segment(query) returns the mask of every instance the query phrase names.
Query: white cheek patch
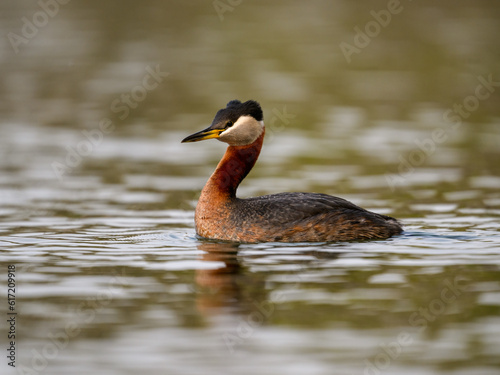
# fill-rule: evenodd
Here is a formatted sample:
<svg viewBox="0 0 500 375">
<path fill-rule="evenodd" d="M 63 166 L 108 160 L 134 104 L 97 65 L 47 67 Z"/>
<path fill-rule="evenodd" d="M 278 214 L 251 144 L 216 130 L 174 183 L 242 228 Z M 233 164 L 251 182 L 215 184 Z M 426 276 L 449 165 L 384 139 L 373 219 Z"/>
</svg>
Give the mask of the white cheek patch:
<svg viewBox="0 0 500 375">
<path fill-rule="evenodd" d="M 241 116 L 234 124 L 233 126 L 222 132 L 218 138 L 221 141 L 227 143 L 231 145 L 238 146 L 247 145 L 253 143 L 262 134 L 264 127 L 263 121 L 259 121 L 255 120 L 252 116 Z"/>
</svg>

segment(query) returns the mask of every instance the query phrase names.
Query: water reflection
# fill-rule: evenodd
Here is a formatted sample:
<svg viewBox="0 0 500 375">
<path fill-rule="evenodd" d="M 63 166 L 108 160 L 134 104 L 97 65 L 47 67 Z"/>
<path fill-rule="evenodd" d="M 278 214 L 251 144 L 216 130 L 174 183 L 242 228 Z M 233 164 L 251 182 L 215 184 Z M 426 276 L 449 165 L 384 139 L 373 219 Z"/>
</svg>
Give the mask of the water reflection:
<svg viewBox="0 0 500 375">
<path fill-rule="evenodd" d="M 241 263 L 239 251 L 241 246 L 235 243 L 215 242 L 203 242 L 196 247 L 203 252 L 201 260 L 208 262 L 216 262 L 224 264 L 224 267 L 214 269 L 206 268 L 197 269 L 195 279 L 199 293 L 197 299 L 197 304 L 201 312 L 205 314 L 214 314 L 227 312 L 238 313 L 248 313 L 260 305 L 268 304 L 270 297 L 266 287 L 267 279 L 264 275 L 256 274 L 248 271 Z M 319 260 L 333 260 L 343 253 L 339 251 L 332 252 L 314 248 L 304 243 L 304 249 L 298 248 L 292 252 L 283 252 L 279 250 L 282 246 L 278 245 L 278 251 L 274 259 L 286 259 L 292 262 L 302 262 L 304 270 L 312 263 Z M 245 260 L 254 259 L 260 261 L 273 263 L 269 254 L 262 250 L 261 254 L 255 254 L 249 257 L 245 256 Z M 283 282 L 289 282 L 296 279 L 293 275 L 285 276 Z"/>
<path fill-rule="evenodd" d="M 238 258 L 238 244 L 210 242 L 203 242 L 197 246 L 199 250 L 203 251 L 201 258 L 203 261 L 214 262 L 212 261 L 221 262 L 226 266 L 216 269 L 208 270 L 196 270 L 195 280 L 200 292 L 197 298 L 197 306 L 203 314 L 219 312 L 223 307 L 236 307 L 239 309 L 238 305 L 242 299 L 241 282 L 242 278 L 241 273 L 241 267 Z"/>
</svg>

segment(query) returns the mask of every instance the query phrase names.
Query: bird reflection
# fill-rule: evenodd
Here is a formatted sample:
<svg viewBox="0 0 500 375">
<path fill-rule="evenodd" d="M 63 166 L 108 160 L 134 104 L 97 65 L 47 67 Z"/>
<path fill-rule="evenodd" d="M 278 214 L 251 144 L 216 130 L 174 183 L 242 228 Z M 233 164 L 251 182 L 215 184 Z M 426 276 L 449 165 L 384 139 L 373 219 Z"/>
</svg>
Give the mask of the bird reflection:
<svg viewBox="0 0 500 375">
<path fill-rule="evenodd" d="M 266 281 L 269 274 L 265 272 L 249 272 L 246 266 L 240 262 L 242 256 L 238 254 L 241 246 L 237 243 L 211 242 L 203 242 L 198 244 L 198 249 L 203 251 L 201 260 L 213 263 L 218 262 L 225 265 L 215 269 L 211 268 L 195 270 L 195 282 L 197 289 L 197 307 L 201 313 L 210 315 L 222 312 L 239 314 L 262 310 L 262 306 L 268 305 L 270 301 L 269 295 L 270 291 L 266 286 Z M 297 265 L 302 265 L 306 268 L 310 267 L 310 263 L 320 259 L 336 259 L 340 253 L 331 253 L 312 249 L 308 251 L 298 251 L 296 255 L 311 255 L 313 259 L 305 261 L 298 261 Z M 257 257 L 265 256 L 265 252 Z M 297 278 L 292 276 L 293 280 Z"/>
<path fill-rule="evenodd" d="M 241 267 L 237 257 L 239 245 L 232 243 L 225 243 L 205 242 L 198 245 L 198 249 L 204 252 L 201 258 L 203 261 L 224 263 L 225 267 L 214 269 L 201 269 L 196 271 L 195 281 L 199 290 L 197 301 L 198 308 L 203 312 L 213 312 L 229 305 L 233 304 L 241 299 L 241 288 L 239 282 L 241 275 Z"/>
</svg>

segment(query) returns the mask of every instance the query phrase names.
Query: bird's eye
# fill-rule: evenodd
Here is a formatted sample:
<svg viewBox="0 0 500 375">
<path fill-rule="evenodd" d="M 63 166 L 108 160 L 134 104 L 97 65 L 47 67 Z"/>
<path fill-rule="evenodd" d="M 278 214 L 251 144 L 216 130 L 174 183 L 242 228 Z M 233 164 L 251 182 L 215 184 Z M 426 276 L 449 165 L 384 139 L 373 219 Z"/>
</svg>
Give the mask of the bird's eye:
<svg viewBox="0 0 500 375">
<path fill-rule="evenodd" d="M 233 122 L 232 121 L 228 121 L 225 126 L 226 129 L 232 126 L 233 124 Z"/>
</svg>

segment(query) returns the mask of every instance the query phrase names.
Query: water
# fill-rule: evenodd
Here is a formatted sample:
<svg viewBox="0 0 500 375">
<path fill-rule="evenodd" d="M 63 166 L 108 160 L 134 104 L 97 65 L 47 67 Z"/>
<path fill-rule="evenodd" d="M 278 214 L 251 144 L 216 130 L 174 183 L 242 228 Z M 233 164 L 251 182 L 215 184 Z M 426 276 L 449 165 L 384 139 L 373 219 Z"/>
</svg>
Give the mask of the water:
<svg viewBox="0 0 500 375">
<path fill-rule="evenodd" d="M 498 71 L 500 10 L 496 2 L 401 2 L 402 10 L 360 51 L 345 57 L 339 44 L 354 43 L 356 25 L 364 30 L 375 13 L 387 8 L 388 2 L 319 2 L 313 7 L 302 2 L 244 2 L 221 14 L 211 2 L 180 3 L 115 1 L 62 4 L 35 35 L 15 47 L 7 36 L 0 44 L 0 201 L 1 335 L 3 354 L 8 348 L 7 266 L 16 266 L 16 369 L 4 355 L 1 374 L 242 374 L 497 374 L 500 368 L 500 147 Z M 193 212 L 200 190 L 224 151 L 224 145 L 215 141 L 180 145 L 182 138 L 208 125 L 216 111 L 232 98 L 260 100 L 268 132 L 259 162 L 238 191 L 241 197 L 288 191 L 313 191 L 341 196 L 371 210 L 398 217 L 405 226 L 404 234 L 387 240 L 355 243 L 231 244 L 199 240 L 194 233 Z M 22 35 L 23 17 L 31 21 L 41 6 L 31 2 L 2 3 L 1 30 Z"/>
</svg>

